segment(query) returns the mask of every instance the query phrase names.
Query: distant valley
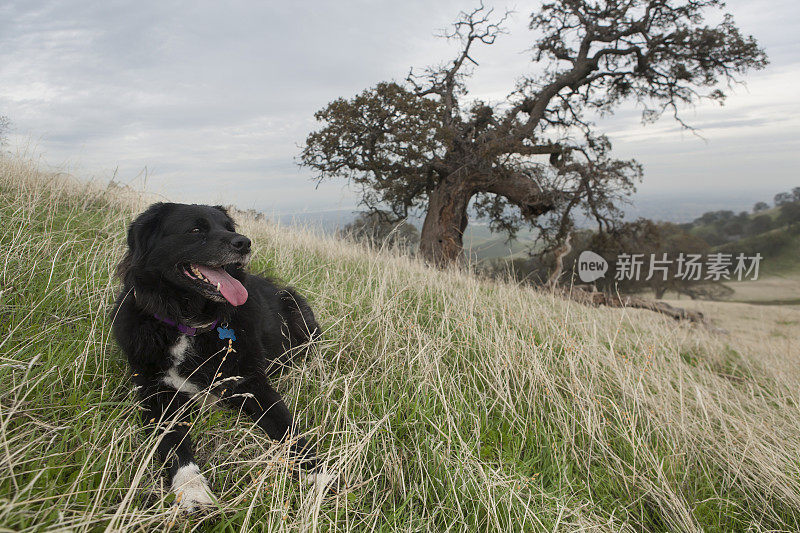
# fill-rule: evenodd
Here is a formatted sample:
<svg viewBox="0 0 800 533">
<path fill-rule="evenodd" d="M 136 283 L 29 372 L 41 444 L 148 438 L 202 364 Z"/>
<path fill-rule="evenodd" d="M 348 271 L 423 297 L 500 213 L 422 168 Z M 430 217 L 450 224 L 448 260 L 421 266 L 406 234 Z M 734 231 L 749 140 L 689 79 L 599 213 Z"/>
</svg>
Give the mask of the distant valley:
<svg viewBox="0 0 800 533">
<path fill-rule="evenodd" d="M 630 204 L 623 206 L 626 220 L 633 220 L 642 217 L 660 221 L 679 223 L 690 222 L 708 211 L 729 210 L 736 212 L 750 211 L 756 201 L 770 201 L 774 193 L 767 191 L 718 191 L 720 192 L 684 193 L 640 193 L 634 196 Z M 473 260 L 482 261 L 497 258 L 524 255 L 534 245 L 535 231 L 523 230 L 519 232 L 515 240 L 508 241 L 506 235 L 491 232 L 487 221 L 473 218 L 467 228 L 464 238 L 465 249 L 469 251 Z M 333 234 L 350 222 L 358 215 L 359 209 L 355 207 L 351 209 L 335 209 L 274 214 L 267 217 L 283 225 L 295 227 L 306 227 L 327 234 Z M 424 220 L 420 217 L 410 217 L 409 222 L 420 229 Z M 586 227 L 593 227 L 592 221 L 587 219 L 579 225 Z"/>
</svg>

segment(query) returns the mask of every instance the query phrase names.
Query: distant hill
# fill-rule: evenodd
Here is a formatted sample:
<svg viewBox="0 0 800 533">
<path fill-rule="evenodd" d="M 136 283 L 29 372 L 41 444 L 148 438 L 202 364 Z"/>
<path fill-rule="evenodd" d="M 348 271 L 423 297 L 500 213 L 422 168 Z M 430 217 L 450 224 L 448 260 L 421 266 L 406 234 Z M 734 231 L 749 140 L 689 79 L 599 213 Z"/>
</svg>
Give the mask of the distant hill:
<svg viewBox="0 0 800 533">
<path fill-rule="evenodd" d="M 760 212 L 735 215 L 727 219 L 704 220 L 721 211 L 707 213 L 687 226 L 688 230 L 693 234 L 704 239 L 713 246 L 713 251 L 733 254 L 744 253 L 751 255 L 758 253 L 763 257 L 762 266 L 762 273 L 770 275 L 800 275 L 800 234 L 797 230 L 778 223 L 780 208 L 774 207 Z M 773 226 L 762 231 L 754 230 L 754 221 L 767 216 Z M 742 231 L 740 235 L 731 235 L 730 231 L 736 231 L 736 227 Z"/>
<path fill-rule="evenodd" d="M 729 210 L 735 213 L 751 210 L 755 202 L 772 198 L 773 194 L 767 191 L 750 191 L 685 192 L 679 193 L 642 193 L 635 195 L 630 205 L 622 206 L 625 220 L 634 220 L 641 217 L 676 223 L 688 223 L 711 211 Z M 464 235 L 464 246 L 472 262 L 481 262 L 498 258 L 512 258 L 527 254 L 535 245 L 535 231 L 524 229 L 519 232 L 516 239 L 509 241 L 505 234 L 490 232 L 488 221 L 475 217 L 470 220 Z M 285 226 L 308 228 L 330 236 L 356 218 L 360 210 L 352 208 L 275 214 L 267 217 Z M 418 229 L 422 228 L 423 216 L 411 216 L 408 222 Z M 578 227 L 593 228 L 595 223 L 588 219 L 578 221 Z M 702 236 L 704 229 L 699 224 L 693 232 Z M 778 210 L 774 208 L 764 213 L 777 217 Z M 774 267 L 776 260 L 771 260 L 769 269 Z M 788 259 L 780 264 L 793 263 Z"/>
<path fill-rule="evenodd" d="M 271 215 L 268 218 L 278 222 L 282 225 L 286 226 L 306 228 L 313 230 L 322 232 L 329 235 L 334 233 L 356 218 L 358 211 L 353 209 L 338 209 L 334 210 L 299 212 Z"/>
<path fill-rule="evenodd" d="M 519 231 L 515 239 L 511 240 L 504 234 L 491 232 L 488 224 L 478 223 L 472 223 L 467 226 L 464 237 L 464 248 L 472 262 L 481 262 L 489 259 L 514 257 L 527 254 L 529 250 L 535 246 L 535 240 L 536 232 L 529 229 L 523 229 Z"/>
<path fill-rule="evenodd" d="M 757 201 L 771 201 L 775 191 L 752 190 L 740 191 L 727 191 L 701 192 L 683 191 L 679 193 L 638 193 L 632 199 L 630 205 L 622 206 L 626 220 L 634 220 L 638 218 L 647 218 L 657 221 L 680 223 L 691 222 L 706 212 L 722 210 L 730 210 L 737 213 L 743 211 L 750 212 Z"/>
<path fill-rule="evenodd" d="M 758 235 L 741 239 L 715 247 L 714 250 L 725 253 L 754 255 L 759 252 L 763 258 L 761 272 L 768 275 L 800 275 L 800 234 L 794 234 L 786 228 L 779 228 Z"/>
<path fill-rule="evenodd" d="M 507 257 L 525 253 L 534 244 L 535 232 L 526 228 L 519 232 L 515 240 L 509 241 L 506 235 L 491 232 L 487 223 L 478 219 L 472 221 L 467 227 L 464 237 L 464 247 L 470 254 L 473 261 L 480 261 L 500 257 Z M 274 215 L 266 217 L 285 226 L 305 228 L 320 232 L 326 235 L 332 235 L 356 218 L 360 211 L 351 209 L 340 209 L 310 212 L 298 212 Z M 420 217 L 410 217 L 408 222 L 420 230 L 424 220 Z"/>
</svg>

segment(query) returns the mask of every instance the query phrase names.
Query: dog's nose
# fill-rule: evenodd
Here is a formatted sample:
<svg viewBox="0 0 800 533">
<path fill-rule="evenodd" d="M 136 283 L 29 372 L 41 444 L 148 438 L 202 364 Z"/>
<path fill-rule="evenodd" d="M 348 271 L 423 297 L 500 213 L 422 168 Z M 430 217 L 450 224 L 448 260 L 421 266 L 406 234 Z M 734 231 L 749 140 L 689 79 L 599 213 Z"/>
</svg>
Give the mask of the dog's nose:
<svg viewBox="0 0 800 533">
<path fill-rule="evenodd" d="M 231 240 L 231 245 L 238 251 L 243 254 L 250 252 L 251 243 L 250 239 L 242 235 L 238 235 Z"/>
</svg>

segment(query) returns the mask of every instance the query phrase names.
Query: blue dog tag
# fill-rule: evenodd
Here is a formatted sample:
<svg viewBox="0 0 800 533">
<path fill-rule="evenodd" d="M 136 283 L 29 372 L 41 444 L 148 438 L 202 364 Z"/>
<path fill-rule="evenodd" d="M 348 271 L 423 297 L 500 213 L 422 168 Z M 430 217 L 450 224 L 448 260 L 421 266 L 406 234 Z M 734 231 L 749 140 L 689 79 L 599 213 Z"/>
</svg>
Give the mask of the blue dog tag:
<svg viewBox="0 0 800 533">
<path fill-rule="evenodd" d="M 233 329 L 229 328 L 217 327 L 218 334 L 220 340 L 229 339 L 233 341 L 236 341 L 236 337 Z"/>
</svg>

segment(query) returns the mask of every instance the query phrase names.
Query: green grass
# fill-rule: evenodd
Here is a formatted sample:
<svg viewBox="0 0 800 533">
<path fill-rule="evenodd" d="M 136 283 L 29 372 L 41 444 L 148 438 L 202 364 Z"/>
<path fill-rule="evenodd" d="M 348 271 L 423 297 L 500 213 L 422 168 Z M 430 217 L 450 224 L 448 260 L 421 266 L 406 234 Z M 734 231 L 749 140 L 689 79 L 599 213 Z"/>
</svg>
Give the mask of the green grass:
<svg viewBox="0 0 800 533">
<path fill-rule="evenodd" d="M 800 234 L 795 230 L 786 226 L 781 226 L 757 235 L 745 237 L 713 247 L 713 252 L 720 252 L 737 254 L 742 253 L 749 255 L 760 253 L 763 257 L 761 270 L 764 275 L 797 277 L 800 273 L 800 262 L 797 251 L 800 247 Z M 712 224 L 699 224 L 692 227 L 691 234 L 701 237 L 710 233 L 717 233 L 717 228 Z M 768 210 L 749 214 L 750 219 L 763 215 L 771 217 L 776 222 L 780 214 L 780 207 L 774 207 Z"/>
<path fill-rule="evenodd" d="M 522 228 L 513 240 L 509 240 L 505 234 L 491 232 L 488 225 L 469 224 L 465 230 L 463 243 L 471 262 L 482 262 L 499 258 L 510 258 L 522 256 L 526 256 L 530 250 L 536 247 L 536 231 Z"/>
<path fill-rule="evenodd" d="M 194 418 L 192 433 L 206 474 L 220 504 L 204 516 L 178 516 L 153 456 L 155 442 L 139 429 L 137 407 L 121 355 L 109 337 L 114 264 L 123 251 L 125 226 L 145 200 L 125 191 L 100 189 L 37 170 L 25 161 L 0 159 L 0 527 L 12 530 L 184 530 L 463 531 L 627 530 L 669 531 L 800 530 L 800 414 L 797 410 L 800 380 L 784 371 L 796 366 L 796 343 L 782 352 L 764 344 L 775 358 L 785 353 L 783 364 L 764 365 L 760 353 L 651 313 L 587 308 L 513 285 L 481 281 L 461 272 L 437 272 L 391 252 L 378 252 L 242 218 L 241 227 L 256 243 L 253 269 L 277 274 L 308 296 L 326 330 L 323 341 L 301 365 L 275 381 L 319 443 L 329 469 L 340 474 L 345 488 L 337 495 L 321 494 L 293 481 L 284 445 L 273 442 L 235 412 L 201 409 Z"/>
<path fill-rule="evenodd" d="M 785 227 L 772 230 L 763 234 L 742 239 L 716 247 L 715 251 L 737 254 L 742 253 L 749 255 L 762 254 L 762 270 L 765 275 L 796 276 L 800 273 L 800 261 L 797 256 L 800 249 L 800 234 Z"/>
</svg>

